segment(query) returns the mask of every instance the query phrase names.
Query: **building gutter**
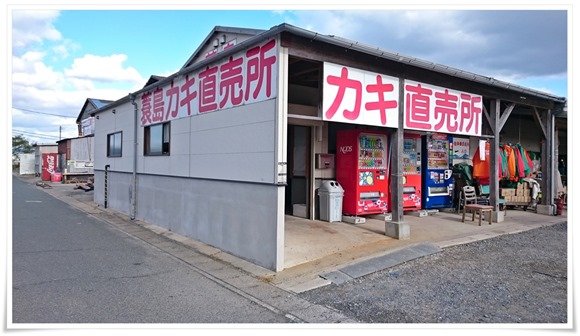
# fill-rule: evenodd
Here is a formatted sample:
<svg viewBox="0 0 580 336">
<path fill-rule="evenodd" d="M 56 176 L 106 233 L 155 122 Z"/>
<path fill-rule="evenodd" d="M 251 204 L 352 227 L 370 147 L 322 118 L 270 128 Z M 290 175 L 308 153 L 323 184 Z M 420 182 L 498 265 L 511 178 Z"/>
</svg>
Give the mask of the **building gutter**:
<svg viewBox="0 0 580 336">
<path fill-rule="evenodd" d="M 138 107 L 135 101 L 136 96 L 134 94 L 130 94 L 131 103 L 134 107 L 134 148 L 133 163 L 131 191 L 131 202 L 130 219 L 135 221 L 136 215 L 136 198 L 137 194 L 136 190 L 137 186 L 136 180 L 137 166 L 137 151 L 138 147 L 137 134 L 138 128 L 137 124 L 138 120 Z"/>
</svg>

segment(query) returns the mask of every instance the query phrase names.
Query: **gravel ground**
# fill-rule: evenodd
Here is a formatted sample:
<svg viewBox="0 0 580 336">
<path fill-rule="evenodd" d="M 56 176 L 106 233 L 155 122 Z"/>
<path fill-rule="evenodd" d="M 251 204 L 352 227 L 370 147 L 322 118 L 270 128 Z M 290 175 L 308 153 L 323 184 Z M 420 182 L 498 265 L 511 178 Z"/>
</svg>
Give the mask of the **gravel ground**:
<svg viewBox="0 0 580 336">
<path fill-rule="evenodd" d="M 568 322 L 567 267 L 567 222 L 516 234 L 507 235 L 468 244 L 446 248 L 443 252 L 421 258 L 338 285 L 333 284 L 302 293 L 302 297 L 312 302 L 332 307 L 364 323 L 547 323 L 562 324 Z"/>
</svg>

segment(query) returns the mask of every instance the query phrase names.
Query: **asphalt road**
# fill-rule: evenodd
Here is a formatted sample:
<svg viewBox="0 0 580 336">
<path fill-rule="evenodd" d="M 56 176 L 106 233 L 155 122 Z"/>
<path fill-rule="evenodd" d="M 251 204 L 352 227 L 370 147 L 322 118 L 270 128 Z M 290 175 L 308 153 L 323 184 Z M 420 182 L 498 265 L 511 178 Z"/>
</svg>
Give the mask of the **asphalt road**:
<svg viewBox="0 0 580 336">
<path fill-rule="evenodd" d="M 233 323 L 282 323 L 291 322 L 285 315 L 260 304 L 199 273 L 196 269 L 167 253 L 86 214 L 53 197 L 34 186 L 13 178 L 12 269 L 12 286 L 7 289 L 12 291 L 12 324 L 59 323 Z"/>
</svg>

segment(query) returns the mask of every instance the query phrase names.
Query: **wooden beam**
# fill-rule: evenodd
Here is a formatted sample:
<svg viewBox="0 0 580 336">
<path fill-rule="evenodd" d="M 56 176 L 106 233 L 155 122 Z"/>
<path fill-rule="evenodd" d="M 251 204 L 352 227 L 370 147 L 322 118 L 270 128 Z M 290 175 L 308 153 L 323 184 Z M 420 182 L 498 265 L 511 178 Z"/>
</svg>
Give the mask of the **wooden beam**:
<svg viewBox="0 0 580 336">
<path fill-rule="evenodd" d="M 389 181 L 391 189 L 391 208 L 392 216 L 391 221 L 395 223 L 403 223 L 403 205 L 402 201 L 403 197 L 403 177 L 402 164 L 403 150 L 404 114 L 404 104 L 399 104 L 398 109 L 399 118 L 398 121 L 398 127 L 391 136 L 391 142 L 390 146 L 391 150 L 390 165 L 390 181 Z M 404 86 L 405 82 L 403 78 L 399 78 L 399 101 L 403 102 L 404 96 Z"/>
<path fill-rule="evenodd" d="M 483 108 L 483 112 L 485 117 L 487 121 L 490 126 L 492 125 L 492 119 L 491 121 L 489 113 L 488 111 L 485 105 L 485 104 L 482 103 Z M 492 129 L 493 131 L 493 126 Z"/>
<path fill-rule="evenodd" d="M 542 121 L 542 119 L 536 107 L 533 107 L 534 115 L 533 113 L 534 118 L 542 132 L 543 138 L 545 140 L 548 138 L 547 133 Z"/>
<path fill-rule="evenodd" d="M 501 128 L 500 123 L 500 114 L 501 104 L 500 100 L 495 100 L 491 102 L 490 111 L 492 133 L 497 136 L 490 140 L 490 174 L 489 178 L 490 188 L 490 192 L 489 196 L 490 200 L 490 205 L 494 207 L 494 212 L 498 213 L 499 205 L 499 171 L 497 168 L 499 165 L 498 159 L 500 143 L 500 138 L 499 136 Z"/>
<path fill-rule="evenodd" d="M 512 102 L 504 111 L 499 121 L 498 128 L 498 133 L 502 130 L 508 118 L 516 105 L 513 103 Z"/>
</svg>

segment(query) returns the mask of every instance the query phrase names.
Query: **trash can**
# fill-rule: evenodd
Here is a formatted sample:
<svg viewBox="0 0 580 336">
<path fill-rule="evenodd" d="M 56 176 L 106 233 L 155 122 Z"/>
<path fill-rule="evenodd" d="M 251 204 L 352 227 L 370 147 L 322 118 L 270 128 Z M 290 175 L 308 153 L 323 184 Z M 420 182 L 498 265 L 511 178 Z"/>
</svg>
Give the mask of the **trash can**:
<svg viewBox="0 0 580 336">
<path fill-rule="evenodd" d="M 344 190 L 337 181 L 325 181 L 318 190 L 318 195 L 320 199 L 320 219 L 325 221 L 332 222 L 338 222 L 342 221 L 342 203 L 344 192 Z"/>
</svg>

